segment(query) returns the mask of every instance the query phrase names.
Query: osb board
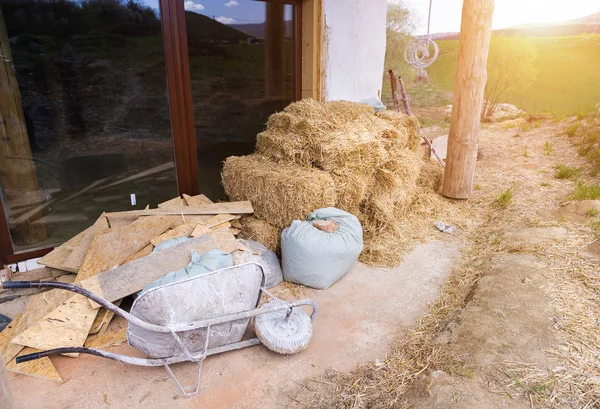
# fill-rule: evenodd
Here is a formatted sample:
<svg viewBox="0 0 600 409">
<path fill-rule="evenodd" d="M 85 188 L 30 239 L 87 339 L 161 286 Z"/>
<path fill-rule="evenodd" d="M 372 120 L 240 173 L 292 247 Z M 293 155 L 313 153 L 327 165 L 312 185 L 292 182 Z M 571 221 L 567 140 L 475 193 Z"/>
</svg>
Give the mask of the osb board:
<svg viewBox="0 0 600 409">
<path fill-rule="evenodd" d="M 213 203 L 210 199 L 203 194 L 202 194 L 195 196 L 191 196 L 184 194 L 183 193 L 183 197 L 186 202 L 188 206 L 193 206 L 205 204 L 209 204 Z"/>
<path fill-rule="evenodd" d="M 241 245 L 236 239 L 234 235 L 227 229 L 221 230 L 212 231 L 206 235 L 212 238 L 217 245 L 224 251 L 228 252 L 232 252 L 238 250 L 247 250 L 245 246 Z"/>
<path fill-rule="evenodd" d="M 177 197 L 158 204 L 158 208 L 175 208 L 187 206 L 187 202 L 181 198 Z"/>
<path fill-rule="evenodd" d="M 151 240 L 152 245 L 157 246 L 162 243 L 169 240 L 190 235 L 194 229 L 197 223 L 193 222 L 188 222 L 178 226 L 173 229 L 166 232 Z"/>
<path fill-rule="evenodd" d="M 55 272 L 61 271 L 63 273 L 59 275 L 70 274 L 67 272 L 54 269 L 47 267 L 40 268 L 23 272 L 14 273 L 11 281 L 32 281 L 36 282 L 43 281 L 55 281 Z"/>
<path fill-rule="evenodd" d="M 64 270 L 77 272 L 80 268 L 95 235 L 99 231 L 109 228 L 108 222 L 103 213 L 98 220 L 89 228 L 85 230 L 86 234 L 82 236 L 80 240 L 66 259 L 63 264 Z"/>
<path fill-rule="evenodd" d="M 6 368 L 8 371 L 54 381 L 62 382 L 62 379 L 56 370 L 56 369 L 48 357 L 42 357 L 42 358 L 18 364 L 16 362 L 16 357 L 6 364 Z M 41 351 L 39 350 L 31 348 L 24 348 L 20 355 L 24 355 Z"/>
<path fill-rule="evenodd" d="M 170 224 L 169 220 L 161 217 L 140 218 L 129 225 L 102 231 L 96 234 L 82 263 L 76 282 L 83 280 L 101 272 L 106 271 L 119 265 L 131 255 L 136 253 L 148 244 L 150 240 L 167 230 Z"/>
<path fill-rule="evenodd" d="M 91 336 L 87 339 L 84 346 L 87 348 L 104 349 L 125 343 L 127 341 L 126 337 L 127 327 L 121 329 L 103 333 L 105 334 Z"/>
<path fill-rule="evenodd" d="M 63 347 L 78 347 L 83 345 L 97 314 L 97 310 L 91 308 L 86 297 L 77 294 L 65 302 L 60 305 L 27 330 L 13 338 L 12 342 L 22 345 L 38 349 L 45 350 Z"/>
<path fill-rule="evenodd" d="M 23 314 L 21 313 L 10 322 L 0 333 L 0 351 L 3 358 L 5 362 L 9 362 L 15 356 L 19 353 L 23 346 L 12 344 L 11 341 L 15 333 L 15 329 L 18 323 L 22 318 Z"/>
<path fill-rule="evenodd" d="M 115 313 L 111 311 L 104 308 L 100 308 L 99 313 L 98 313 L 90 330 L 89 335 L 101 335 L 106 332 L 109 325 L 115 314 Z M 119 307 L 122 301 L 122 299 L 116 301 L 112 303 L 118 307 Z"/>
<path fill-rule="evenodd" d="M 94 224 L 71 239 L 55 249 L 37 261 L 39 264 L 58 269 L 76 273 L 78 272 L 81 262 L 95 234 L 100 231 L 109 227 L 104 212 Z"/>
<path fill-rule="evenodd" d="M 162 277 L 169 272 L 184 268 L 190 263 L 192 250 L 203 253 L 220 247 L 207 235 L 189 240 L 167 249 L 153 253 L 148 256 L 103 273 L 81 282 L 81 286 L 111 301 L 119 299 L 141 290 L 145 286 L 153 281 Z M 90 305 L 98 306 L 90 300 Z"/>
<path fill-rule="evenodd" d="M 207 227 L 202 224 L 198 224 L 194 229 L 191 234 L 192 237 L 199 237 L 210 232 L 210 228 Z"/>
<path fill-rule="evenodd" d="M 152 244 L 148 244 L 139 251 L 135 253 L 130 256 L 125 260 L 124 260 L 122 264 L 125 264 L 131 262 L 148 255 L 153 251 L 154 247 Z"/>
<path fill-rule="evenodd" d="M 215 227 L 227 222 L 238 219 L 242 216 L 237 215 L 227 214 L 220 214 L 215 216 L 214 216 L 209 219 L 202 224 L 206 226 L 206 227 L 211 228 Z"/>
<path fill-rule="evenodd" d="M 97 313 L 90 305 L 86 297 L 76 294 L 61 304 L 28 329 L 16 336 L 12 342 L 22 345 L 43 350 L 62 347 L 78 347 L 83 345 L 92 326 Z M 169 221 L 160 217 L 151 217 L 137 220 L 129 225 L 102 231 L 96 234 L 86 255 L 76 279 L 76 283 L 117 266 L 130 256 L 148 244 L 151 239 L 168 228 Z"/>
<path fill-rule="evenodd" d="M 127 218 L 135 216 L 178 215 L 214 215 L 226 213 L 233 214 L 249 214 L 253 213 L 253 208 L 250 201 L 240 201 L 238 202 L 226 202 L 191 206 L 175 209 L 158 209 L 142 210 L 121 212 L 107 213 L 107 216 L 112 220 L 120 217 Z"/>
</svg>

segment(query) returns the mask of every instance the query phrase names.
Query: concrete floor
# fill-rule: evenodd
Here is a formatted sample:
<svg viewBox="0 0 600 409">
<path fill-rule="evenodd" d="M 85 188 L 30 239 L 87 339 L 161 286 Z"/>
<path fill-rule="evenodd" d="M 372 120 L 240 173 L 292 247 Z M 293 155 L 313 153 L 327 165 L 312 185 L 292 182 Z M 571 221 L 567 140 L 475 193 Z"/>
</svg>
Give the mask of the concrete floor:
<svg viewBox="0 0 600 409">
<path fill-rule="evenodd" d="M 91 356 L 81 356 L 77 359 L 62 357 L 52 358 L 64 382 L 56 383 L 16 374 L 8 376 L 17 408 L 129 408 L 133 407 L 180 408 L 198 407 L 215 409 L 226 408 L 258 408 L 265 409 L 291 407 L 296 405 L 293 398 L 301 387 L 299 383 L 307 377 L 317 377 L 329 368 L 347 371 L 359 364 L 384 358 L 393 340 L 405 329 L 423 317 L 429 304 L 437 298 L 440 286 L 451 271 L 454 259 L 459 255 L 458 244 L 453 241 L 424 243 L 405 256 L 403 264 L 392 270 L 374 269 L 358 264 L 341 280 L 329 289 L 322 291 L 306 289 L 303 297 L 316 299 L 321 310 L 313 328 L 313 338 L 308 349 L 297 355 L 284 356 L 268 351 L 263 345 L 208 358 L 204 364 L 200 394 L 190 399 L 183 398 L 163 368 L 140 368 Z M 193 383 L 196 365 L 185 363 L 175 366 L 175 372 L 186 385 Z M 110 349 L 114 352 L 140 355 L 130 347 L 125 345 Z"/>
</svg>

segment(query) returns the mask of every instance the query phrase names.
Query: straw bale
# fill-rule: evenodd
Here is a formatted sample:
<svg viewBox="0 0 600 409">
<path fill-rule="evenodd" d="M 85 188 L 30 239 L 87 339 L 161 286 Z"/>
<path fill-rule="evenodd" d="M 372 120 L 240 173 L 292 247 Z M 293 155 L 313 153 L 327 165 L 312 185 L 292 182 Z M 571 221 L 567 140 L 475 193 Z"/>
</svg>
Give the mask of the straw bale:
<svg viewBox="0 0 600 409">
<path fill-rule="evenodd" d="M 417 150 L 420 142 L 420 132 L 419 134 L 420 125 L 418 119 L 414 116 L 409 116 L 397 111 L 386 110 L 375 113 L 377 117 L 384 120 L 394 128 L 405 142 L 405 146 L 412 150 Z M 390 136 L 394 133 L 385 134 Z"/>
<path fill-rule="evenodd" d="M 304 220 L 309 213 L 319 208 L 333 206 L 336 201 L 335 186 L 332 178 L 328 173 L 314 169 L 304 168 L 291 164 L 277 164 L 257 154 L 241 157 L 230 157 L 225 162 L 222 174 L 223 182 L 227 195 L 233 200 L 250 200 L 253 204 L 255 216 L 281 228 L 289 226 L 293 220 Z"/>
<path fill-rule="evenodd" d="M 426 159 L 423 162 L 419 176 L 417 180 L 417 186 L 421 187 L 425 187 L 435 191 L 437 191 L 440 189 L 443 179 L 444 174 L 444 170 L 441 165 L 437 162 Z"/>
<path fill-rule="evenodd" d="M 259 242 L 269 249 L 275 252 L 279 252 L 281 239 L 281 229 L 275 226 L 270 224 L 266 221 L 257 218 L 253 216 L 241 219 L 242 227 L 238 236 L 242 238 Z"/>
</svg>

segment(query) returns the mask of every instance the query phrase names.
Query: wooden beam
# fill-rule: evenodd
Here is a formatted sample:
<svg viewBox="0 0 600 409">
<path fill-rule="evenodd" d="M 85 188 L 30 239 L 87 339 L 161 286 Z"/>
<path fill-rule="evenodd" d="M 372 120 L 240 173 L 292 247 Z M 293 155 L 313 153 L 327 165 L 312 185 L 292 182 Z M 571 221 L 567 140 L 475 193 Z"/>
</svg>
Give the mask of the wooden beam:
<svg viewBox="0 0 600 409">
<path fill-rule="evenodd" d="M 494 6 L 494 0 L 464 0 L 459 45 L 457 70 L 455 80 L 453 106 L 451 123 L 449 132 L 447 156 L 445 175 L 441 192 L 445 196 L 457 199 L 467 199 L 472 195 L 474 174 L 477 156 L 481 114 L 487 77 L 486 67 L 487 63 Z"/>
<path fill-rule="evenodd" d="M 283 4 L 268 2 L 266 6 L 265 39 L 265 93 L 267 97 L 275 97 L 280 98 L 285 97 L 285 77 L 286 73 L 285 66 L 285 39 L 286 35 L 285 18 L 285 5 Z"/>
<path fill-rule="evenodd" d="M 185 267 L 191 262 L 191 250 L 201 253 L 220 248 L 209 236 L 203 236 L 179 244 L 171 248 L 153 253 L 143 258 L 107 271 L 85 280 L 80 283 L 81 286 L 111 301 L 123 298 L 140 290 L 148 284 L 162 277 L 168 273 Z M 88 302 L 95 308 L 100 307 L 95 302 Z"/>
<path fill-rule="evenodd" d="M 18 199 L 20 195 L 39 196 L 37 181 L 36 168 L 34 164 L 23 111 L 19 89 L 12 61 L 12 57 L 2 11 L 0 10 L 0 59 L 0 178 L 9 220 L 11 223 L 11 212 L 10 205 L 13 199 Z M 16 223 L 12 230 L 16 236 L 12 238 L 27 244 L 35 244 L 48 237 L 45 224 L 43 220 L 43 213 L 35 211 L 26 219 Z M 42 200 L 38 198 L 35 202 Z M 37 219 L 38 223 L 33 223 Z"/>
<path fill-rule="evenodd" d="M 209 204 L 194 206 L 190 206 L 174 210 L 175 209 L 155 209 L 132 211 L 106 213 L 106 216 L 110 219 L 127 218 L 144 216 L 167 215 L 203 215 L 232 214 L 249 214 L 253 213 L 253 208 L 250 201 L 241 201 L 239 202 L 228 202 Z"/>
</svg>

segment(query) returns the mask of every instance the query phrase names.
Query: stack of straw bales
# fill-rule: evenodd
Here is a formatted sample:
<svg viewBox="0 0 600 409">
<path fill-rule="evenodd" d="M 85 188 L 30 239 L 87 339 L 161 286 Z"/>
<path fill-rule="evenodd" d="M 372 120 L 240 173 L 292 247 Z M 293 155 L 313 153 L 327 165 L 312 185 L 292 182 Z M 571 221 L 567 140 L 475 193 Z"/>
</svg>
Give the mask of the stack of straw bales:
<svg viewBox="0 0 600 409">
<path fill-rule="evenodd" d="M 345 101 L 317 102 L 310 98 L 289 105 L 283 112 L 270 115 L 265 132 L 258 134 L 255 154 L 243 157 L 230 157 L 225 162 L 222 175 L 225 189 L 231 200 L 251 200 L 255 210 L 254 217 L 245 220 L 241 235 L 261 242 L 274 250 L 279 243 L 279 233 L 295 219 L 301 220 L 317 208 L 335 206 L 356 215 L 363 225 L 366 246 L 361 259 L 372 264 L 390 265 L 399 260 L 394 253 L 394 235 L 398 234 L 398 221 L 405 216 L 419 189 L 418 182 L 423 162 L 418 152 L 419 140 L 419 124 L 417 119 L 397 112 L 385 111 L 377 113 L 369 106 Z"/>
</svg>

